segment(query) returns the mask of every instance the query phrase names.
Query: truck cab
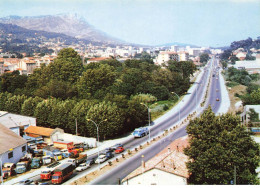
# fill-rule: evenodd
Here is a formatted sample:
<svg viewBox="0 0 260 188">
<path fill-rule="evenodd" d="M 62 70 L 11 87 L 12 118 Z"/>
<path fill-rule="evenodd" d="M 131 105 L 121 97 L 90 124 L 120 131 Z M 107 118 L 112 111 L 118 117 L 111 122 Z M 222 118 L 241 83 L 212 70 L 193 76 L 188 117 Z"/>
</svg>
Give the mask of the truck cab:
<svg viewBox="0 0 260 188">
<path fill-rule="evenodd" d="M 34 157 L 32 160 L 31 164 L 31 168 L 35 169 L 36 168 L 40 168 L 42 164 L 42 159 L 39 157 Z"/>
<path fill-rule="evenodd" d="M 54 153 L 53 154 L 54 158 L 57 162 L 58 161 L 63 159 L 62 153 L 60 152 L 56 152 Z"/>
<path fill-rule="evenodd" d="M 29 164 L 29 162 L 27 161 L 21 161 L 23 162 L 18 162 L 16 166 L 16 170 L 15 170 L 17 174 L 23 173 L 27 171 Z"/>
<path fill-rule="evenodd" d="M 13 163 L 4 163 L 2 171 L 3 175 L 3 178 L 7 178 L 15 174 L 15 169 L 14 171 L 15 167 L 15 164 Z"/>
<path fill-rule="evenodd" d="M 49 164 L 53 161 L 52 160 L 51 156 L 47 155 L 48 156 L 45 156 L 42 158 L 43 164 Z"/>
</svg>

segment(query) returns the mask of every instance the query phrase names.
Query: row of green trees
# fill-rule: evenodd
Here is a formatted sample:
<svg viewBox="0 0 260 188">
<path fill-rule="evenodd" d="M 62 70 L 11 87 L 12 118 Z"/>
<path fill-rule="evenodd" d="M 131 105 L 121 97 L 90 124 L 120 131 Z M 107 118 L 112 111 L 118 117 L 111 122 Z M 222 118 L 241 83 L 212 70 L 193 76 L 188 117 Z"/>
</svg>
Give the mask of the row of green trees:
<svg viewBox="0 0 260 188">
<path fill-rule="evenodd" d="M 103 139 L 114 137 L 132 130 L 147 123 L 147 110 L 144 106 L 140 105 L 141 102 L 150 103 L 156 100 L 167 100 L 173 91 L 180 95 L 188 90 L 190 85 L 189 78 L 196 69 L 192 62 L 178 62 L 170 61 L 163 67 L 155 65 L 150 61 L 131 59 L 122 63 L 113 59 L 97 63 L 93 63 L 83 66 L 82 61 L 80 57 L 75 50 L 68 48 L 60 51 L 57 58 L 49 65 L 34 70 L 34 73 L 28 76 L 21 75 L 16 71 L 10 73 L 6 73 L 1 76 L 0 87 L 0 110 L 36 117 L 38 126 L 41 126 L 54 128 L 58 127 L 63 129 L 69 133 L 75 133 L 75 122 L 77 118 L 79 134 L 86 136 L 96 136 L 96 130 L 94 126 L 91 122 L 87 122 L 86 118 L 91 119 L 97 123 L 108 119 L 100 125 L 100 134 Z"/>
<path fill-rule="evenodd" d="M 106 119 L 107 120 L 99 125 L 99 132 L 101 139 L 105 139 L 117 136 L 128 132 L 139 126 L 147 123 L 147 109 L 139 103 L 143 102 L 148 103 L 157 100 L 153 96 L 147 95 L 138 95 L 127 100 L 125 96 L 119 95 L 112 95 L 106 98 L 102 101 L 96 100 L 89 100 L 85 99 L 78 101 L 71 99 L 64 100 L 53 98 L 45 99 L 38 97 L 28 97 L 24 95 L 14 95 L 6 92 L 4 93 L 0 93 L 0 110 L 29 116 L 33 116 L 37 118 L 37 125 L 40 126 L 52 128 L 62 128 L 66 132 L 76 134 L 76 120 L 78 127 L 78 134 L 85 136 L 96 137 L 96 128 L 92 123 L 87 121 L 86 119 L 90 119 L 98 123 Z"/>
</svg>

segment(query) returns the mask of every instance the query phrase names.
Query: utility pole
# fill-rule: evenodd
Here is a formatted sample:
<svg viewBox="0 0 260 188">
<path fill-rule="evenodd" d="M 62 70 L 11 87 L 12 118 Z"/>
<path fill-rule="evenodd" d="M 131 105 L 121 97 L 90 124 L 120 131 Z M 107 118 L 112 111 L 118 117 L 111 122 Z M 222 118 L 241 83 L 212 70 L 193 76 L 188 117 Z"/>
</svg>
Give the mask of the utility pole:
<svg viewBox="0 0 260 188">
<path fill-rule="evenodd" d="M 75 119 L 76 127 L 76 137 L 78 135 L 77 128 L 77 118 Z"/>
<path fill-rule="evenodd" d="M 234 185 L 236 185 L 236 166 L 234 166 Z"/>
</svg>

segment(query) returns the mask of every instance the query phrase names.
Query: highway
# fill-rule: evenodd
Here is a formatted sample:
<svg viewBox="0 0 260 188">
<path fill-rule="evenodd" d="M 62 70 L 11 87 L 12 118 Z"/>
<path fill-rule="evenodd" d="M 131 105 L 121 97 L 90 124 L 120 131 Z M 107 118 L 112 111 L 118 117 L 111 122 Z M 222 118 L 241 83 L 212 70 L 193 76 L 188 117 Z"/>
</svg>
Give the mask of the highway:
<svg viewBox="0 0 260 188">
<path fill-rule="evenodd" d="M 121 164 L 109 172 L 91 182 L 90 184 L 99 185 L 108 185 L 119 184 L 119 180 L 121 180 L 125 177 L 130 173 L 141 165 L 141 156 L 144 155 L 144 161 L 148 161 L 150 159 L 166 147 L 173 141 L 178 138 L 186 135 L 186 126 L 183 126 L 160 141 L 146 149 L 138 153 L 131 158 L 125 161 Z M 211 77 L 212 81 L 210 86 L 209 99 L 205 106 L 211 105 L 214 112 L 217 113 L 220 106 L 221 99 L 220 84 L 218 76 L 220 74 L 216 74 L 217 69 L 218 65 L 218 60 L 213 59 L 213 66 L 209 70 L 211 71 L 205 71 L 203 76 L 198 84 L 197 93 L 197 100 L 201 101 L 203 96 L 203 88 L 206 87 L 205 80 Z M 170 127 L 178 121 L 178 112 L 169 118 L 164 121 L 157 126 L 152 128 L 151 137 L 155 136 L 160 130 L 160 132 Z M 181 118 L 185 117 L 196 109 L 196 99 L 195 101 L 196 96 L 196 92 L 189 94 L 192 95 L 189 102 L 181 110 Z M 147 136 L 139 139 L 135 139 L 124 146 L 127 148 L 130 148 L 135 145 L 137 145 L 147 140 Z M 213 71 L 212 76 L 209 72 Z M 219 101 L 216 100 L 218 97 Z M 199 103 L 197 105 L 200 105 L 200 101 Z M 215 75 L 213 78 L 213 74 Z"/>
</svg>

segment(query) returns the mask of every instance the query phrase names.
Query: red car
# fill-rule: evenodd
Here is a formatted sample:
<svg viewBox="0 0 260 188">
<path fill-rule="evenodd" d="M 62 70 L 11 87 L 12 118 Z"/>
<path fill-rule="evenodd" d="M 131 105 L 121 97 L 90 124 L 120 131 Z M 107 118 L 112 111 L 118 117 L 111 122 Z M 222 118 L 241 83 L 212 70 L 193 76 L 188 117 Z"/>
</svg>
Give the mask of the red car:
<svg viewBox="0 0 260 188">
<path fill-rule="evenodd" d="M 118 147 L 115 151 L 115 153 L 120 153 L 124 151 L 125 149 L 122 147 Z"/>
</svg>

